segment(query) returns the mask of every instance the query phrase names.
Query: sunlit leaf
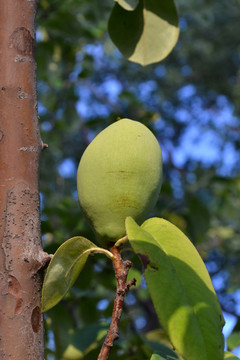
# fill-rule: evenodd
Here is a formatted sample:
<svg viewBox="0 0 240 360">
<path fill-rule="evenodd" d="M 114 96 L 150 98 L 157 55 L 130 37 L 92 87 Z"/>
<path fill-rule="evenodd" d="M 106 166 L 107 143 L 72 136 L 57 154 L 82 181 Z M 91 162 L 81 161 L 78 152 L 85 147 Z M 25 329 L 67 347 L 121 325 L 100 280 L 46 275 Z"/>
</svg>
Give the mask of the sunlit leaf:
<svg viewBox="0 0 240 360">
<path fill-rule="evenodd" d="M 159 353 L 155 353 L 152 355 L 150 360 L 175 360 L 179 358 L 175 357 L 174 357 L 170 355 L 163 355 Z"/>
<path fill-rule="evenodd" d="M 155 354 L 152 355 L 150 360 L 164 360 L 167 358 L 165 358 L 160 355 L 155 353 Z"/>
<path fill-rule="evenodd" d="M 126 10 L 131 11 L 135 10 L 136 6 L 137 7 L 139 0 L 115 0 L 120 6 Z"/>
<path fill-rule="evenodd" d="M 231 333 L 227 339 L 227 348 L 230 350 L 232 350 L 237 347 L 240 346 L 240 333 L 238 332 L 235 332 Z"/>
<path fill-rule="evenodd" d="M 130 268 L 129 273 L 128 271 L 127 281 L 129 281 L 133 279 L 134 277 L 136 281 L 135 287 L 134 285 L 134 289 L 138 288 L 141 284 L 142 280 L 142 275 L 140 271 L 134 268 Z"/>
<path fill-rule="evenodd" d="M 145 276 L 148 288 L 161 324 L 168 335 L 173 345 L 179 353 L 187 360 L 223 360 L 224 345 L 222 331 L 223 319 L 220 307 L 208 273 L 204 264 L 196 249 L 186 236 L 175 226 L 164 219 L 154 218 L 147 220 L 140 228 L 131 217 L 126 219 L 126 228 L 129 239 L 134 250 L 142 260 L 145 270 Z"/>
<path fill-rule="evenodd" d="M 176 9 L 173 0 L 164 0 L 160 1 L 150 0 L 145 1 L 140 0 L 138 5 L 134 11 L 128 11 L 118 4 L 115 4 L 109 20 L 109 33 L 112 40 L 126 58 L 142 65 L 146 65 L 160 61 L 166 57 L 171 51 L 175 45 L 179 36 L 178 17 Z"/>
<path fill-rule="evenodd" d="M 59 302 L 71 287 L 74 283 L 82 269 L 90 253 L 103 253 L 110 257 L 113 255 L 110 252 L 104 249 L 98 247 L 87 239 L 80 236 L 76 236 L 64 242 L 58 249 L 54 255 L 48 267 L 45 277 L 42 290 L 41 308 L 43 313 L 48 310 Z"/>
<path fill-rule="evenodd" d="M 225 351 L 224 356 L 224 360 L 226 359 L 229 360 L 239 360 L 239 358 L 233 354 L 229 352 Z"/>
</svg>

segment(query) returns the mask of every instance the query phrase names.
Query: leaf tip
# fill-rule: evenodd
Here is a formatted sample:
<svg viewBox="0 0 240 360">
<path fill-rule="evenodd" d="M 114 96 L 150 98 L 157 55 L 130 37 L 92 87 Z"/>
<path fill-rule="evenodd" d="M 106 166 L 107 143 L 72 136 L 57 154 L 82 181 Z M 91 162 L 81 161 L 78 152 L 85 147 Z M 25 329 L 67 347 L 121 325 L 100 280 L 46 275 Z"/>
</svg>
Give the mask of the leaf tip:
<svg viewBox="0 0 240 360">
<path fill-rule="evenodd" d="M 130 225 L 131 224 L 135 223 L 134 219 L 130 216 L 126 217 L 125 221 L 125 225 L 126 227 Z"/>
</svg>

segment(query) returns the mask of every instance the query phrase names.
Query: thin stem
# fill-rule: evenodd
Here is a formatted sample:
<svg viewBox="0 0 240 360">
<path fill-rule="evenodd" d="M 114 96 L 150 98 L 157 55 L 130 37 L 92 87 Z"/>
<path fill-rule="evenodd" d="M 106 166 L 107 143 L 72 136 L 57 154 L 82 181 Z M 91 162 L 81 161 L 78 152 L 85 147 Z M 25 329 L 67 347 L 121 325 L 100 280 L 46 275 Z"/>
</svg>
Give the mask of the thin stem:
<svg viewBox="0 0 240 360">
<path fill-rule="evenodd" d="M 126 243 L 127 241 L 128 243 L 128 236 L 127 235 L 125 236 L 117 241 L 116 240 L 115 247 L 118 247 Z"/>
<path fill-rule="evenodd" d="M 119 323 L 122 311 L 124 299 L 131 286 L 135 285 L 136 281 L 137 280 L 133 279 L 127 283 L 127 278 L 128 272 L 132 265 L 130 260 L 123 261 L 121 257 L 120 253 L 117 247 L 113 246 L 110 250 L 114 257 L 113 262 L 113 266 L 115 271 L 115 275 L 117 282 L 117 287 L 115 295 L 114 305 L 112 314 L 112 318 L 109 330 L 100 352 L 97 360 L 104 360 L 108 359 L 109 354 L 113 346 L 114 341 L 119 337 L 118 331 Z"/>
<path fill-rule="evenodd" d="M 64 277 L 65 278 L 67 278 L 68 277 L 70 272 L 76 264 L 78 262 L 79 262 L 82 257 L 88 253 L 92 253 L 90 252 L 94 253 L 92 254 L 97 253 L 104 254 L 109 257 L 109 258 L 113 260 L 114 256 L 111 252 L 107 250 L 102 248 L 97 247 L 95 248 L 90 248 L 81 253 L 71 265 L 67 272 L 66 273 Z"/>
</svg>

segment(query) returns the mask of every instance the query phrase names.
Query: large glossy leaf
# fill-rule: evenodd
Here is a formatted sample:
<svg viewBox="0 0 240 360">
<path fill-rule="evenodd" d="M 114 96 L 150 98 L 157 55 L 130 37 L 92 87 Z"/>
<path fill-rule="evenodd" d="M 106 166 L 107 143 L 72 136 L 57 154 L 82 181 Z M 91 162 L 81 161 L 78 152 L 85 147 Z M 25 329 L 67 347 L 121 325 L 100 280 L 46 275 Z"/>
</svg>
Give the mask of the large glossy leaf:
<svg viewBox="0 0 240 360">
<path fill-rule="evenodd" d="M 208 273 L 204 264 L 196 249 L 186 236 L 175 226 L 164 219 L 154 218 L 147 220 L 140 228 L 131 217 L 126 219 L 126 229 L 131 244 L 135 252 L 141 257 L 145 270 L 145 276 L 148 288 L 161 324 L 164 328 L 176 350 L 187 360 L 223 360 L 224 346 L 222 331 L 223 319 L 220 307 Z"/>
<path fill-rule="evenodd" d="M 126 10 L 131 11 L 135 10 L 136 6 L 137 7 L 139 0 L 115 0 L 120 6 Z"/>
<path fill-rule="evenodd" d="M 118 4 L 115 4 L 109 20 L 109 33 L 112 40 L 126 58 L 142 65 L 146 65 L 160 61 L 166 57 L 171 51 L 175 45 L 179 36 L 178 17 L 176 9 L 173 0 L 163 0 L 159 1 L 153 0 L 139 0 L 138 5 L 134 11 L 128 11 Z"/>
<path fill-rule="evenodd" d="M 76 236 L 64 242 L 58 249 L 51 260 L 46 273 L 43 285 L 42 291 L 41 308 L 43 313 L 57 304 L 64 296 L 74 283 L 82 269 L 90 253 L 104 253 L 111 258 L 112 254 L 108 251 L 100 248 L 85 238 L 80 236 Z"/>
</svg>

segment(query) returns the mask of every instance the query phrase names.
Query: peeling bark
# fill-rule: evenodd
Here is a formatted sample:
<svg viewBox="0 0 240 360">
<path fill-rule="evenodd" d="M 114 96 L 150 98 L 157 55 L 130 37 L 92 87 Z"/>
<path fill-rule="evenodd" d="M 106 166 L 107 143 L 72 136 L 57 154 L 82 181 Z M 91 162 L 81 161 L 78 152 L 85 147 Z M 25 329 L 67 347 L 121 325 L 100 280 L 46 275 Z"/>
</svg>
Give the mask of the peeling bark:
<svg viewBox="0 0 240 360">
<path fill-rule="evenodd" d="M 40 294 L 42 283 L 42 277 L 41 270 L 48 257 L 43 251 L 41 245 L 38 176 L 39 158 L 42 146 L 38 128 L 36 82 L 36 66 L 34 57 L 35 29 L 34 25 L 37 5 L 37 0 L 9 0 L 0 2 L 0 358 L 16 360 L 44 360 L 43 323 L 40 308 Z"/>
</svg>

